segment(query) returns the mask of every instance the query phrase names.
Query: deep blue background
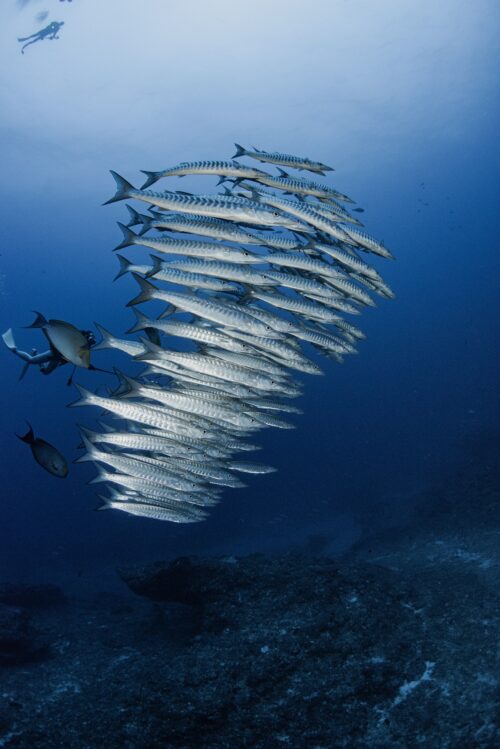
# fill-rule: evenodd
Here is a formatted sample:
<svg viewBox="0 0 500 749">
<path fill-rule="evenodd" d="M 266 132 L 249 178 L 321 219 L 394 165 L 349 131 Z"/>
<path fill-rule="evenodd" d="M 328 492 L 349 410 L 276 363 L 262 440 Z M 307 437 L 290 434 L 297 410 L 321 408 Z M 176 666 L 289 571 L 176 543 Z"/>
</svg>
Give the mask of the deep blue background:
<svg viewBox="0 0 500 749">
<path fill-rule="evenodd" d="M 93 513 L 96 501 L 90 466 L 73 466 L 65 482 L 51 477 L 35 464 L 27 447 L 15 438 L 28 418 L 37 433 L 60 447 L 69 459 L 77 457 L 77 421 L 92 425 L 97 410 L 64 408 L 77 394 L 65 385 L 65 369 L 46 379 L 33 370 L 18 384 L 19 362 L 1 347 L 1 476 L 0 577 L 75 576 L 80 569 L 88 579 L 128 560 L 212 551 L 269 550 L 303 542 L 310 534 L 327 534 L 341 547 L 373 523 L 391 523 L 459 452 L 466 436 L 498 428 L 499 218 L 498 102 L 494 84 L 498 71 L 495 4 L 484 1 L 462 10 L 472 15 L 463 23 L 425 2 L 407 14 L 389 1 L 376 20 L 387 36 L 374 39 L 370 24 L 362 24 L 365 3 L 312 3 L 319 37 L 298 32 L 310 20 L 304 5 L 292 2 L 290 17 L 280 16 L 279 62 L 264 56 L 270 37 L 254 20 L 263 50 L 245 47 L 244 17 L 231 16 L 226 51 L 197 26 L 189 71 L 173 70 L 167 47 L 152 50 L 159 68 L 140 68 L 148 95 L 137 85 L 132 39 L 123 40 L 123 66 L 106 68 L 100 81 L 96 60 L 109 54 L 99 39 L 90 63 L 88 88 L 82 92 L 77 81 L 61 84 L 77 54 L 87 67 L 78 43 L 78 23 L 92 26 L 93 3 L 64 10 L 68 32 L 58 42 L 31 47 L 22 62 L 14 41 L 1 55 L 11 66 L 1 74 L 6 113 L 0 121 L 5 178 L 1 180 L 0 330 L 12 327 L 20 347 L 43 346 L 40 333 L 20 329 L 31 322 L 33 309 L 86 328 L 95 320 L 120 334 L 131 325 L 132 313 L 124 308 L 135 286 L 129 277 L 112 284 L 118 265 L 110 250 L 120 239 L 114 220 L 126 218 L 124 205 L 99 206 L 115 189 L 107 170 L 112 167 L 138 184 L 138 168 L 157 169 L 186 159 L 231 157 L 233 140 L 302 153 L 338 167 L 327 181 L 358 200 L 368 232 L 383 239 L 398 259 L 376 263 L 398 296 L 359 317 L 368 338 L 343 366 L 324 361 L 326 377 L 308 377 L 295 432 L 268 430 L 261 435 L 262 450 L 256 458 L 279 468 L 277 474 L 249 479 L 248 489 L 231 492 L 203 525 L 179 527 L 110 513 Z M 341 26 L 344 13 L 348 37 L 341 55 L 329 41 L 322 21 Z M 126 105 L 113 122 L 105 91 L 127 90 Z M 22 34 L 31 15 L 10 14 L 10 34 Z M 54 129 L 46 128 L 52 107 L 77 130 L 61 135 L 61 120 L 54 117 Z M 55 92 L 49 78 L 42 98 L 37 65 L 53 68 Z M 104 374 L 80 373 L 77 380 L 89 388 L 107 380 Z M 143 27 L 154 34 L 156 3 L 145 9 Z M 124 356 L 96 354 L 97 365 L 126 364 Z M 293 78 L 298 51 L 308 67 L 300 81 Z M 221 55 L 234 72 L 220 84 Z M 213 185 L 213 181 L 173 183 L 181 189 Z M 148 255 L 134 247 L 123 254 L 142 262 Z M 289 109 L 278 106 L 281 80 Z M 130 36 L 138 5 L 130 2 Z M 430 35 L 413 33 L 415 18 Z M 16 120 L 16 95 L 26 118 Z M 88 117 L 72 123 L 72 108 Z M 195 96 L 201 97 L 198 115 L 192 116 Z M 188 16 L 176 20 L 189 30 Z M 116 88 L 105 78 L 111 68 Z M 161 128 L 162 106 L 169 117 Z M 222 19 L 229 5 L 219 2 Z M 405 86 L 405 70 L 414 73 Z M 435 59 L 428 56 L 431 37 Z"/>
</svg>

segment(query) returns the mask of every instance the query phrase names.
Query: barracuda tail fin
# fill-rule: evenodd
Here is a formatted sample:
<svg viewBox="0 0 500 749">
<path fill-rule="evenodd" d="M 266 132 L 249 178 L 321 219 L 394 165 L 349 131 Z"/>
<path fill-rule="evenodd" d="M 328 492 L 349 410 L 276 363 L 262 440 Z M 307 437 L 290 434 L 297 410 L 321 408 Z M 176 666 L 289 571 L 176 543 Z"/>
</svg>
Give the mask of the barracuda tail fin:
<svg viewBox="0 0 500 749">
<path fill-rule="evenodd" d="M 134 278 L 138 284 L 140 288 L 140 293 L 126 304 L 127 307 L 149 301 L 153 299 L 157 291 L 157 287 L 156 287 L 148 281 L 137 274 L 132 272 L 133 279 Z"/>
<path fill-rule="evenodd" d="M 129 228 L 120 222 L 117 222 L 118 226 L 123 234 L 123 238 L 122 242 L 115 247 L 113 251 L 119 250 L 135 244 L 135 240 L 137 239 L 138 235 Z"/>
<path fill-rule="evenodd" d="M 133 307 L 132 311 L 136 316 L 136 320 L 134 325 L 130 329 L 125 332 L 129 334 L 144 330 L 148 327 L 150 322 L 149 318 L 137 309 Z"/>
<path fill-rule="evenodd" d="M 95 405 L 95 400 L 96 396 L 90 391 L 84 388 L 76 383 L 74 383 L 76 388 L 77 388 L 81 397 L 77 400 L 69 404 L 68 403 L 68 407 L 75 407 L 84 406 Z"/>
<path fill-rule="evenodd" d="M 144 330 L 149 340 L 154 344 L 158 346 L 162 345 L 161 344 L 161 338 L 158 330 L 152 327 L 148 327 L 144 329 Z"/>
<path fill-rule="evenodd" d="M 93 509 L 95 509 L 95 511 L 99 511 L 113 509 L 112 500 L 113 502 L 112 498 L 104 496 L 105 495 L 97 495 L 99 500 L 103 503 Z"/>
<path fill-rule="evenodd" d="M 246 149 L 239 144 L 235 143 L 236 152 L 233 156 L 232 158 L 238 158 L 238 157 L 246 155 L 247 152 Z"/>
<path fill-rule="evenodd" d="M 161 355 L 164 350 L 159 346 L 155 344 L 147 338 L 141 338 L 140 341 L 144 346 L 147 350 L 142 354 L 140 354 L 134 357 L 137 361 L 142 361 L 144 360 L 149 361 L 153 359 L 161 358 Z"/>
<path fill-rule="evenodd" d="M 96 476 L 87 483 L 90 485 L 107 481 L 109 475 L 105 470 L 100 467 L 98 467 L 98 472 L 97 476 Z"/>
<path fill-rule="evenodd" d="M 128 204 L 127 203 L 126 207 L 129 213 L 130 217 L 127 227 L 131 227 L 137 225 L 141 225 L 146 217 L 142 214 L 141 214 Z"/>
<path fill-rule="evenodd" d="M 94 444 L 90 440 L 84 430 L 82 428 L 81 433 L 83 446 L 87 452 L 74 460 L 74 463 L 78 463 L 91 461 L 95 460 L 95 456 L 98 451 Z"/>
<path fill-rule="evenodd" d="M 98 344 L 94 345 L 93 350 L 100 350 L 104 349 L 113 348 L 113 342 L 117 339 L 112 333 L 96 322 L 94 322 L 95 327 L 102 336 L 102 340 Z"/>
<path fill-rule="evenodd" d="M 118 258 L 120 266 L 119 270 L 117 274 L 112 281 L 115 281 L 130 271 L 129 269 L 133 266 L 133 263 L 129 261 L 123 256 L 119 254 L 115 256 Z"/>
<path fill-rule="evenodd" d="M 156 255 L 150 254 L 151 259 L 153 264 L 151 270 L 146 274 L 146 278 L 154 277 L 158 272 L 162 270 L 163 260 Z"/>
<path fill-rule="evenodd" d="M 157 182 L 162 176 L 162 172 L 149 171 L 141 170 L 142 173 L 146 175 L 147 179 L 145 183 L 141 187 L 141 189 L 146 189 Z"/>
<path fill-rule="evenodd" d="M 83 435 L 91 442 L 98 441 L 96 440 L 99 436 L 100 435 L 96 432 L 88 428 L 78 424 L 77 426 L 81 433 Z M 82 442 L 82 447 L 84 446 Z"/>
<path fill-rule="evenodd" d="M 103 203 L 103 205 L 107 205 L 116 202 L 129 198 L 133 197 L 131 193 L 135 191 L 135 189 L 131 183 L 126 180 L 113 170 L 109 170 L 111 174 L 115 180 L 117 189 L 115 195 L 111 198 Z"/>
<path fill-rule="evenodd" d="M 45 317 L 40 313 L 34 310 L 33 311 L 36 316 L 35 320 L 34 321 L 31 325 L 25 326 L 23 327 L 28 328 L 41 328 L 48 323 Z"/>
<path fill-rule="evenodd" d="M 143 236 L 144 234 L 148 232 L 151 227 L 152 223 L 155 218 L 159 217 L 155 215 L 147 216 L 149 215 L 143 215 L 142 219 L 142 225 L 140 229 L 139 230 L 139 236 Z"/>
<path fill-rule="evenodd" d="M 136 396 L 139 391 L 140 385 L 137 381 L 130 377 L 126 375 L 120 370 L 114 366 L 114 372 L 120 383 L 120 396 L 128 397 L 132 397 Z"/>
</svg>

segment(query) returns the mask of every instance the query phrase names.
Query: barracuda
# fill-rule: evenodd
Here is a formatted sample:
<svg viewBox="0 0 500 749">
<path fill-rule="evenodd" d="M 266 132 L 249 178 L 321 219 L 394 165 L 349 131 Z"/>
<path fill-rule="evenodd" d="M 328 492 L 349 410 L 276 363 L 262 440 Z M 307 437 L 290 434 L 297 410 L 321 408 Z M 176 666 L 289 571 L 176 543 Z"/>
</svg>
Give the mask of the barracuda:
<svg viewBox="0 0 500 749">
<path fill-rule="evenodd" d="M 247 156 L 255 159 L 259 161 L 297 169 L 310 171 L 315 173 L 322 174 L 327 171 L 333 171 L 333 168 L 319 162 L 313 161 L 306 157 L 301 157 L 278 152 L 270 152 L 254 149 L 250 151 L 238 144 L 235 144 L 236 149 L 236 153 L 233 158 L 238 158 L 242 156 Z"/>
<path fill-rule="evenodd" d="M 192 162 L 183 162 L 173 167 L 159 171 L 148 171 L 140 170 L 148 177 L 141 189 L 147 188 L 162 178 L 170 176 L 182 177 L 188 175 L 213 175 L 218 176 L 254 179 L 266 173 L 258 169 L 242 165 L 235 161 L 196 161 Z"/>
<path fill-rule="evenodd" d="M 119 222 L 118 224 L 124 235 L 124 240 L 114 250 L 118 250 L 133 245 L 148 247 L 164 254 L 173 255 L 184 255 L 236 263 L 262 263 L 261 257 L 253 254 L 248 250 L 223 245 L 219 243 L 212 243 L 199 240 L 175 239 L 163 237 L 138 236 L 130 229 Z"/>
<path fill-rule="evenodd" d="M 201 197 L 168 192 L 160 193 L 149 190 L 138 190 L 114 171 L 111 172 L 117 185 L 117 193 L 104 204 L 108 204 L 127 199 L 134 199 L 169 210 L 218 218 L 239 222 L 268 226 L 278 226 L 290 229 L 301 229 L 300 223 L 287 217 L 267 206 L 258 205 L 253 201 L 234 200 L 225 196 Z"/>
</svg>

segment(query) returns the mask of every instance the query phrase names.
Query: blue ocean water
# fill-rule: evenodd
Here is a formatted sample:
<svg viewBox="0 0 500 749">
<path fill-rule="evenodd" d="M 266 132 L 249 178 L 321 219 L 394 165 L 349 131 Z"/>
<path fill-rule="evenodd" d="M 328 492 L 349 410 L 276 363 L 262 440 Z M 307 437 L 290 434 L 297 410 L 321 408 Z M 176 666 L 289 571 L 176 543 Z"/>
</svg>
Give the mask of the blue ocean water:
<svg viewBox="0 0 500 749">
<path fill-rule="evenodd" d="M 119 266 L 112 250 L 122 239 L 115 222 L 128 219 L 124 203 L 101 206 L 115 191 L 111 168 L 140 186 L 142 170 L 158 170 L 187 160 L 231 158 L 236 143 L 311 157 L 336 167 L 324 181 L 355 199 L 367 231 L 391 248 L 395 261 L 369 258 L 397 294 L 393 301 L 380 298 L 356 320 L 368 337 L 342 365 L 323 358 L 324 377 L 298 376 L 304 384 L 294 431 L 266 430 L 257 436 L 262 449 L 251 458 L 276 467 L 277 473 L 246 478 L 246 489 L 228 490 L 205 522 L 193 525 L 162 523 L 114 512 L 93 512 L 99 503 L 90 463 L 72 464 L 67 479 L 56 479 L 36 465 L 27 446 L 14 436 L 25 433 L 27 421 L 71 461 L 80 456 L 78 424 L 94 427 L 100 410 L 66 408 L 79 394 L 67 384 L 67 366 L 44 378 L 34 367 L 19 383 L 21 362 L 0 345 L 1 481 L 0 582 L 51 582 L 77 597 L 104 590 L 123 595 L 124 585 L 115 572 L 125 566 L 192 555 L 233 557 L 319 549 L 337 557 L 376 538 L 377 560 L 392 571 L 405 567 L 383 533 L 420 514 L 420 506 L 436 507 L 435 527 L 426 519 L 423 559 L 435 560 L 435 550 L 444 548 L 443 529 L 472 525 L 478 498 L 495 489 L 499 415 L 500 230 L 499 209 L 498 91 L 500 6 L 493 0 L 403 3 L 399 0 L 255 0 L 250 4 L 218 0 L 208 2 L 100 0 L 5 0 L 0 7 L 0 142 L 1 146 L 0 333 L 11 327 L 20 349 L 44 348 L 41 331 L 24 329 L 33 321 L 33 310 L 89 330 L 95 321 L 121 336 L 135 320 L 126 305 L 137 289 L 129 275 L 112 283 Z M 476 733 L 436 743 L 435 737 L 407 744 L 398 735 L 336 744 L 327 739 L 294 744 L 282 726 L 273 739 L 291 747 L 495 747 L 488 717 L 480 715 Z M 382 681 L 395 707 L 440 669 L 409 625 L 405 631 L 419 653 L 406 659 L 407 671 L 385 672 Z M 466 540 L 449 557 L 481 564 L 494 590 L 499 569 Z M 116 746 L 220 748 L 182 738 L 158 744 L 147 738 L 116 739 Z M 18 40 L 55 21 L 64 23 L 57 39 L 43 39 L 22 52 Z M 95 366 L 139 371 L 124 354 L 107 351 L 93 353 Z M 467 664 L 482 635 L 471 625 L 450 662 Z M 92 390 L 117 384 L 111 375 L 79 370 L 74 380 Z M 201 177 L 172 180 L 173 189 L 212 191 L 216 180 Z M 453 680 L 446 672 L 426 708 L 445 717 L 438 703 Z M 497 538 L 493 517 L 497 499 L 480 512 L 485 537 Z M 75 687 L 67 673 L 53 693 L 93 694 L 93 685 Z M 0 746 L 8 745 L 19 726 L 5 719 L 0 702 Z M 442 607 L 426 602 L 416 612 L 427 610 L 438 641 L 447 642 L 437 625 Z M 462 576 L 494 607 L 476 567 Z M 476 666 L 470 683 L 495 686 L 499 679 Z M 19 747 L 62 746 L 42 738 L 19 738 Z M 67 622 L 62 615 L 56 652 L 64 658 Z M 265 742 L 233 739 L 232 746 L 268 747 Z M 143 249 L 130 247 L 123 254 L 144 263 Z M 404 548 L 419 548 L 414 531 L 404 536 Z M 384 608 L 386 598 L 365 615 L 371 623 Z M 384 663 L 383 646 L 370 652 L 371 663 Z M 251 656 L 269 653 L 268 640 L 259 641 Z M 83 736 L 64 746 L 97 746 Z M 415 573 L 417 552 L 408 567 L 415 581 L 428 579 Z M 460 496 L 450 476 L 464 476 Z M 440 590 L 462 577 L 456 570 Z M 426 722 L 417 708 L 409 719 Z M 29 699 L 12 690 L 13 701 Z M 142 690 L 137 701 L 148 711 Z M 379 709 L 376 725 L 386 718 Z"/>
<path fill-rule="evenodd" d="M 498 112 L 498 5 L 492 2 L 441 4 L 421 3 L 416 7 L 394 2 L 315 2 L 307 12 L 301 2 L 254 3 L 249 13 L 229 2 L 213 2 L 211 12 L 198 6 L 195 25 L 183 3 L 130 2 L 51 4 L 49 20 L 65 20 L 59 39 L 31 46 L 22 57 L 15 37 L 33 32 L 40 3 L 2 5 L 2 115 L 0 121 L 3 157 L 0 328 L 12 327 L 21 348 L 42 347 L 40 333 L 21 329 L 31 322 L 33 308 L 86 329 L 96 320 L 118 334 L 128 329 L 133 317 L 125 305 L 135 285 L 127 278 L 111 283 L 117 269 L 111 249 L 120 241 L 115 221 L 125 219 L 124 205 L 100 206 L 115 190 L 108 168 L 116 169 L 138 184 L 138 168 L 157 169 L 183 160 L 231 157 L 234 141 L 309 155 L 336 166 L 328 182 L 357 199 L 367 230 L 390 246 L 397 261 L 376 263 L 398 295 L 362 315 L 367 339 L 343 366 L 327 362 L 324 378 L 307 378 L 296 431 L 263 433 L 261 458 L 280 469 L 274 475 L 252 479 L 246 490 L 232 493 L 202 526 L 177 527 L 92 511 L 96 503 L 88 466 L 75 465 L 63 483 L 42 472 L 16 437 L 27 419 L 39 434 L 63 449 L 69 459 L 77 456 L 77 422 L 92 424 L 95 413 L 64 408 L 75 396 L 63 370 L 45 378 L 34 370 L 17 383 L 19 363 L 2 347 L 2 540 L 0 552 L 1 567 L 29 576 L 51 566 L 68 571 L 149 555 L 278 548 L 320 531 L 345 544 L 360 533 L 359 520 L 382 502 L 390 519 L 451 458 L 461 437 L 496 428 L 498 416 Z M 113 380 L 99 373 L 78 373 L 78 381 L 91 388 Z M 103 368 L 127 361 L 105 351 L 94 359 Z M 200 180 L 182 180 L 182 189 L 203 189 Z"/>
</svg>

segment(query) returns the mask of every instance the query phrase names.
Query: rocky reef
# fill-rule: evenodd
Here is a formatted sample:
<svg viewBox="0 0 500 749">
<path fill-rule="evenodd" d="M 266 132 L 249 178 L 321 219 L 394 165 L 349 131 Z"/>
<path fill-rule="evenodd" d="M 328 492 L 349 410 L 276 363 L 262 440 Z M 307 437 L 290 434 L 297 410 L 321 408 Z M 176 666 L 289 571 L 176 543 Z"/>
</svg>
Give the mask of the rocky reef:
<svg viewBox="0 0 500 749">
<path fill-rule="evenodd" d="M 259 749 L 315 749 L 358 748 L 491 749 L 500 745 L 498 639 L 500 616 L 498 597 L 500 507 L 498 462 L 492 454 L 472 457 L 459 473 L 427 490 L 411 522 L 365 539 L 340 560 L 306 554 L 212 558 L 183 558 L 119 570 L 125 585 L 123 595 L 104 594 L 85 599 L 70 598 L 65 605 L 26 609 L 0 603 L 0 615 L 21 629 L 24 615 L 50 645 L 50 657 L 22 667 L 0 661 L 3 703 L 0 709 L 0 746 L 36 749 Z"/>
</svg>

